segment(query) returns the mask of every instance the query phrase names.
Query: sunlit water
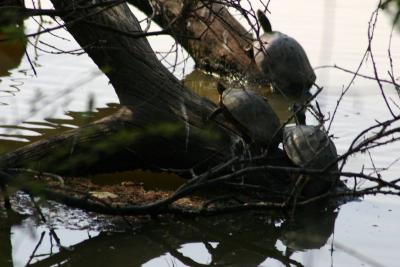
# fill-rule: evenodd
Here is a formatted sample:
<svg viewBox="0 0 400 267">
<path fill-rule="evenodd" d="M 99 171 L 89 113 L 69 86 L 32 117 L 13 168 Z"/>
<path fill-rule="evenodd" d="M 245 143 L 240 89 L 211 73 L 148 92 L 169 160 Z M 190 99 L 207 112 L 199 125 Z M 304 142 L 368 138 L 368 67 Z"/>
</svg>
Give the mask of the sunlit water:
<svg viewBox="0 0 400 267">
<path fill-rule="evenodd" d="M 283 266 L 285 251 L 294 250 L 290 258 L 308 266 L 398 266 L 400 241 L 398 234 L 400 215 L 399 198 L 374 196 L 359 202 L 352 202 L 342 206 L 337 214 L 332 211 L 320 216 L 326 218 L 312 218 L 292 231 L 279 224 L 260 219 L 242 217 L 240 221 L 227 218 L 225 224 L 215 219 L 191 220 L 173 223 L 153 222 L 132 234 L 100 233 L 102 228 L 82 225 L 88 230 L 71 229 L 68 225 L 85 224 L 89 220 L 77 223 L 72 221 L 56 222 L 58 234 L 64 246 L 76 246 L 73 250 L 57 254 L 57 249 L 50 247 L 48 231 L 36 254 L 46 254 L 32 260 L 39 266 L 50 266 L 60 263 L 69 263 L 73 266 L 128 266 L 178 266 L 217 263 L 235 266 Z M 35 77 L 26 56 L 18 68 L 11 70 L 9 76 L 1 77 L 0 92 L 0 130 L 3 152 L 40 138 L 76 126 L 82 118 L 79 112 L 87 111 L 89 100 L 94 99 L 98 118 L 109 114 L 117 107 L 105 108 L 119 101 L 107 79 L 86 55 L 59 55 L 47 54 L 28 45 L 28 51 L 37 73 Z M 273 28 L 287 33 L 297 39 L 304 47 L 314 67 L 334 64 L 354 71 L 358 66 L 368 45 L 367 35 L 368 23 L 377 1 L 353 0 L 312 0 L 306 1 L 284 0 L 272 0 L 269 7 L 271 20 Z M 389 119 L 390 115 L 384 103 L 377 82 L 357 78 L 341 102 L 331 129 L 339 153 L 344 153 L 356 135 L 363 129 L 374 124 L 375 120 Z M 13 224 L 8 228 L 0 228 L 0 238 L 11 231 L 12 259 L 15 266 L 22 266 L 28 262 L 30 256 L 39 240 L 41 232 L 48 230 L 31 216 Z M 317 83 L 325 88 L 317 99 L 324 113 L 332 115 L 338 98 L 353 76 L 335 69 L 317 69 Z M 372 46 L 381 78 L 389 79 L 387 72 L 390 68 L 388 57 L 389 40 L 391 29 L 390 18 L 383 13 L 379 17 Z M 395 161 L 399 158 L 400 144 L 395 144 L 372 151 L 373 162 L 379 169 L 393 164 L 384 177 L 395 178 L 400 172 L 400 165 Z M 195 71 L 187 77 L 187 84 L 200 93 L 215 99 L 215 80 Z M 80 48 L 65 31 L 56 31 L 58 37 L 47 35 L 40 36 L 40 41 L 68 50 Z M 357 171 L 372 167 L 368 153 L 351 158 L 346 166 L 346 170 Z M 395 30 L 391 47 L 395 75 L 399 76 L 400 46 L 400 34 Z M 168 51 L 173 43 L 169 37 L 151 37 L 151 44 L 156 51 Z M 272 105 L 282 117 L 287 115 L 287 107 L 281 97 L 271 96 Z M 190 59 L 185 70 L 182 65 L 174 71 L 178 78 L 182 78 L 191 72 L 193 63 Z M 387 97 L 400 104 L 399 98 L 393 87 L 385 86 Z M 360 70 L 361 74 L 373 75 L 371 59 Z M 38 27 L 32 20 L 26 22 L 26 32 L 34 32 Z M 82 218 L 82 213 L 69 215 L 64 218 Z M 0 253 L 0 263 L 7 259 L 7 255 Z M 40 42 L 39 47 L 46 50 L 53 50 Z M 391 104 L 395 112 L 399 113 L 398 106 Z M 253 1 L 254 6 L 258 7 L 258 1 Z"/>
</svg>

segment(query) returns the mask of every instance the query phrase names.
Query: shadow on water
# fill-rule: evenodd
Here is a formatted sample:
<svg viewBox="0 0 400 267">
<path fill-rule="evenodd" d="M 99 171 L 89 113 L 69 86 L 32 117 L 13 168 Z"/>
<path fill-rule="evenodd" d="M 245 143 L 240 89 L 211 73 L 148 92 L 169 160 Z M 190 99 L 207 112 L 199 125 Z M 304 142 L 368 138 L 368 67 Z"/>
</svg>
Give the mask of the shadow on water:
<svg viewBox="0 0 400 267">
<path fill-rule="evenodd" d="M 271 215 L 267 215 L 259 213 L 243 213 L 214 217 L 191 219 L 163 219 L 150 221 L 133 232 L 104 232 L 95 237 L 91 238 L 40 261 L 36 262 L 31 266 L 55 266 L 62 263 L 67 266 L 138 266 L 144 265 L 158 266 L 162 263 L 172 262 L 174 267 L 182 264 L 188 266 L 256 266 L 270 259 L 281 262 L 285 266 L 304 266 L 290 258 L 292 252 L 308 249 L 317 249 L 324 245 L 333 232 L 337 212 L 332 208 L 322 210 L 314 207 L 310 210 L 298 210 L 292 220 L 280 220 Z M 196 250 L 190 250 L 189 246 L 195 246 Z M 200 256 L 196 251 L 202 251 Z M 276 245 L 281 242 L 281 247 Z"/>
</svg>

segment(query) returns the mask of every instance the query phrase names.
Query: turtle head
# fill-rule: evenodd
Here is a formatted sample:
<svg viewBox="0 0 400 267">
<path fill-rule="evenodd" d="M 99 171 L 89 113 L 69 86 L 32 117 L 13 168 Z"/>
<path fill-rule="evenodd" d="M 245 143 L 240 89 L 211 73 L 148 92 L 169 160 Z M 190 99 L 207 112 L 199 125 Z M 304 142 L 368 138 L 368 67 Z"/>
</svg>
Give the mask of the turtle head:
<svg viewBox="0 0 400 267">
<path fill-rule="evenodd" d="M 223 93 L 226 89 L 226 87 L 220 82 L 218 82 L 217 87 L 217 89 L 220 95 L 224 94 Z"/>
<path fill-rule="evenodd" d="M 265 14 L 265 13 L 260 10 L 257 10 L 257 13 L 256 13 L 259 23 L 261 27 L 265 33 L 271 33 L 272 31 L 272 27 L 269 20 L 268 19 Z"/>
<path fill-rule="evenodd" d="M 290 108 L 290 109 L 294 114 L 296 120 L 299 125 L 306 125 L 306 117 L 304 109 L 302 105 L 298 103 L 294 103 Z"/>
</svg>

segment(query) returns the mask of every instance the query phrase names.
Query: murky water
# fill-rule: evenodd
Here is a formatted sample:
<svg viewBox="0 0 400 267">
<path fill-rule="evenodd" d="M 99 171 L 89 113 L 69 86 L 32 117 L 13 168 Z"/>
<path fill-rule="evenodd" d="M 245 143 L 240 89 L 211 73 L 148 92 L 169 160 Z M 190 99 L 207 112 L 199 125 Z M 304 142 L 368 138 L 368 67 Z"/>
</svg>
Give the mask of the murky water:
<svg viewBox="0 0 400 267">
<path fill-rule="evenodd" d="M 129 233 L 101 232 L 109 226 L 94 222 L 78 211 L 68 211 L 59 206 L 57 219 L 54 223 L 63 246 L 72 246 L 70 250 L 59 251 L 50 241 L 48 228 L 40 223 L 35 216 L 16 216 L 0 222 L 0 266 L 23 266 L 29 261 L 36 266 L 54 266 L 58 264 L 69 266 L 199 266 L 220 264 L 227 266 L 281 266 L 298 263 L 308 266 L 398 266 L 400 241 L 398 234 L 400 215 L 399 199 L 395 197 L 373 196 L 362 201 L 347 203 L 336 210 L 310 211 L 299 211 L 294 222 L 274 221 L 264 216 L 251 214 L 230 215 L 222 218 L 202 218 L 194 220 L 152 221 Z M 37 76 L 33 72 L 25 56 L 18 68 L 10 70 L 8 75 L 0 78 L 0 126 L 1 153 L 40 139 L 79 125 L 83 122 L 111 114 L 117 107 L 117 97 L 106 79 L 87 56 L 49 54 L 28 45 L 28 52 L 34 64 Z M 272 13 L 269 17 L 274 29 L 283 31 L 295 37 L 305 48 L 314 67 L 334 64 L 354 71 L 359 64 L 367 47 L 367 32 L 369 19 L 377 1 L 353 0 L 312 0 L 306 1 L 284 0 L 272 0 L 269 7 Z M 339 154 L 345 152 L 354 137 L 363 129 L 374 124 L 375 120 L 389 119 L 389 113 L 384 103 L 377 83 L 366 79 L 357 78 L 342 101 L 331 128 Z M 352 75 L 335 69 L 320 68 L 316 70 L 318 82 L 325 90 L 316 98 L 325 114 L 332 114 L 338 98 L 351 81 Z M 372 46 L 380 75 L 387 80 L 390 64 L 388 57 L 389 40 L 391 29 L 390 18 L 383 13 L 379 17 Z M 178 77 L 186 76 L 186 84 L 195 91 L 216 101 L 215 78 L 200 72 L 190 73 L 193 63 L 189 60 L 187 69 L 183 70 L 183 65 L 174 71 Z M 396 178 L 400 172 L 399 155 L 400 143 L 373 150 L 372 157 L 376 168 L 392 167 L 384 173 L 386 177 Z M 52 50 L 45 43 L 71 50 L 79 47 L 65 31 L 56 31 L 57 36 L 45 35 L 40 37 L 39 47 L 45 50 Z M 346 166 L 346 170 L 357 171 L 373 167 L 368 153 L 351 158 Z M 287 107 L 291 100 L 281 96 L 268 95 L 272 105 L 282 119 L 288 115 Z M 399 75 L 400 59 L 400 32 L 394 32 L 391 48 L 395 74 Z M 173 43 L 168 37 L 151 37 L 152 47 L 158 51 L 168 51 Z M 150 173 L 136 172 L 114 175 L 148 183 Z M 400 103 L 398 94 L 392 87 L 385 85 L 387 95 L 393 102 Z M 370 58 L 359 73 L 374 75 Z M 26 21 L 26 32 L 34 32 L 38 26 L 32 21 Z M 41 256 L 30 259 L 43 231 L 44 236 L 35 254 Z M 89 99 L 94 99 L 96 109 L 87 114 Z M 23 57 L 23 53 L 15 47 L 14 55 Z M 20 59 L 16 58 L 9 66 L 18 65 Z M 393 108 L 398 114 L 399 110 L 393 103 Z M 174 180 L 173 187 L 180 181 Z M 255 7 L 259 1 L 252 1 Z"/>
</svg>

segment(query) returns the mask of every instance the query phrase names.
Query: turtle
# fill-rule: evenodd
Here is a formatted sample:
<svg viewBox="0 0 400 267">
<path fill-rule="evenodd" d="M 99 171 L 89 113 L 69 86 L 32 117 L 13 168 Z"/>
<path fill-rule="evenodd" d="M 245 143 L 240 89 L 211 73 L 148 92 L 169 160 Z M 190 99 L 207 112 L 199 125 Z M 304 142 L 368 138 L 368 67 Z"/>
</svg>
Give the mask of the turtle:
<svg viewBox="0 0 400 267">
<path fill-rule="evenodd" d="M 228 119 L 243 138 L 246 143 L 254 143 L 266 146 L 277 147 L 281 140 L 280 121 L 276 114 L 269 104 L 266 98 L 251 90 L 231 88 L 227 89 L 222 83 L 218 83 L 217 89 L 220 95 L 219 100 L 219 107 L 213 111 L 209 118 L 212 119 L 219 114 L 222 113 L 226 119 Z"/>
<path fill-rule="evenodd" d="M 338 169 L 337 163 L 333 164 L 332 163 L 338 158 L 336 147 L 333 142 L 324 129 L 319 126 L 306 125 L 306 117 L 304 111 L 299 104 L 294 104 L 292 108 L 295 114 L 297 125 L 291 126 L 286 126 L 283 130 L 283 140 L 282 140 L 284 151 L 293 164 L 302 168 L 315 169 L 323 169 L 332 164 L 332 165 L 329 170 L 337 173 Z M 333 183 L 340 177 L 336 174 L 328 174 L 323 177 L 319 177 L 314 175 L 309 177 L 310 179 L 305 187 L 303 191 L 303 195 L 308 196 L 314 196 L 325 192 L 330 189 Z"/>
<path fill-rule="evenodd" d="M 258 20 L 264 33 L 259 39 L 253 42 L 253 51 L 248 52 L 253 55 L 257 67 L 271 84 L 273 88 L 281 92 L 296 94 L 302 94 L 310 89 L 316 80 L 316 76 L 307 56 L 302 46 L 293 38 L 281 32 L 272 30 L 271 24 L 265 14 L 261 10 L 257 10 L 257 16 Z"/>
</svg>

